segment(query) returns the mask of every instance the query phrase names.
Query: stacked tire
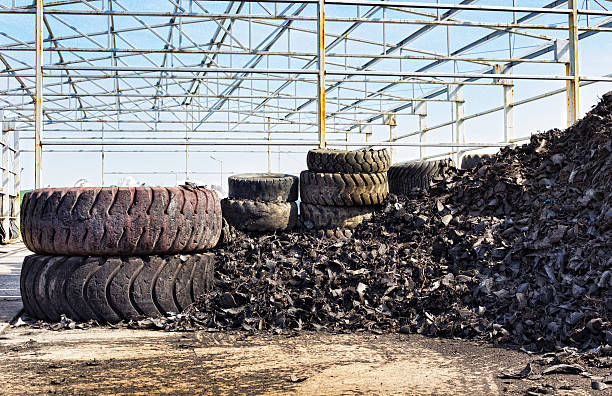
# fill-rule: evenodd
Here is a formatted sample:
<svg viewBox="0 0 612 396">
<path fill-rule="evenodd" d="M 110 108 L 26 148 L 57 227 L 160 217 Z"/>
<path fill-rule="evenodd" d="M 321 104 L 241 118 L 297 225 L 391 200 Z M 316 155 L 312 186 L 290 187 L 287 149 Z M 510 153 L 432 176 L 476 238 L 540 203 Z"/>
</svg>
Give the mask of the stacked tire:
<svg viewBox="0 0 612 396">
<path fill-rule="evenodd" d="M 93 320 L 103 323 L 114 323 L 181 312 L 200 295 L 210 290 L 213 286 L 215 258 L 213 253 L 201 253 L 215 246 L 219 241 L 222 225 L 221 207 L 216 192 L 203 188 L 186 186 L 169 188 L 157 187 L 49 188 L 25 193 L 21 209 L 21 230 L 25 245 L 36 254 L 25 257 L 21 273 L 20 287 L 25 312 L 31 317 L 48 321 L 57 321 L 64 315 L 74 320 L 83 321 Z"/>
<path fill-rule="evenodd" d="M 452 161 L 448 159 L 443 160 L 423 161 L 411 161 L 398 163 L 391 166 L 388 172 L 389 192 L 396 195 L 406 195 L 415 189 L 427 189 L 434 178 L 443 173 L 446 168 L 454 166 Z"/>
<path fill-rule="evenodd" d="M 223 216 L 231 226 L 244 231 L 263 232 L 277 232 L 289 230 L 295 226 L 298 215 L 297 203 L 299 179 L 293 175 L 269 173 L 255 173 L 234 175 L 228 178 L 228 198 L 221 200 Z"/>
<path fill-rule="evenodd" d="M 388 194 L 387 173 L 390 163 L 390 158 L 386 150 L 366 150 L 352 151 L 325 149 L 317 149 L 308 151 L 307 158 L 308 170 L 303 171 L 300 176 L 300 192 L 301 196 L 300 211 L 303 223 L 306 228 L 320 230 L 327 236 L 350 236 L 350 230 L 365 220 L 370 218 L 376 206 L 382 203 Z"/>
</svg>

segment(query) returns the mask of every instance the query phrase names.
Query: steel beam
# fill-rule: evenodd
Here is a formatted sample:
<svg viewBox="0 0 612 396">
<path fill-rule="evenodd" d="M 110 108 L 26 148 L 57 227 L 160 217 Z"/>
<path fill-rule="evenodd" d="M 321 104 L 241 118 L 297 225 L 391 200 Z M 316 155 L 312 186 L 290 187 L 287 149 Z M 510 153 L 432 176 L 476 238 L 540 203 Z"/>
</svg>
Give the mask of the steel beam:
<svg viewBox="0 0 612 396">
<path fill-rule="evenodd" d="M 578 44 L 579 40 L 578 33 L 578 0 L 568 0 L 568 6 L 571 12 L 568 14 L 569 22 L 569 54 L 570 60 L 566 67 L 566 74 L 572 78 L 567 83 L 567 122 L 568 126 L 576 122 L 579 116 L 580 109 L 579 104 L 579 89 L 580 85 L 579 66 L 579 55 Z"/>
<path fill-rule="evenodd" d="M 326 97 L 325 78 L 326 74 L 325 65 L 325 52 L 326 48 L 325 43 L 325 0 L 319 0 L 317 6 L 317 13 L 318 17 L 317 24 L 318 46 L 317 84 L 318 88 L 317 101 L 317 116 L 318 126 L 319 148 L 326 148 L 326 139 L 325 135 L 326 131 L 325 127 L 326 115 Z"/>
<path fill-rule="evenodd" d="M 42 70 L 43 58 L 43 0 L 36 0 L 36 86 L 35 93 L 36 97 L 35 110 L 35 144 L 34 167 L 34 188 L 41 188 L 42 166 L 42 147 L 41 142 L 43 131 L 43 74 Z"/>
</svg>

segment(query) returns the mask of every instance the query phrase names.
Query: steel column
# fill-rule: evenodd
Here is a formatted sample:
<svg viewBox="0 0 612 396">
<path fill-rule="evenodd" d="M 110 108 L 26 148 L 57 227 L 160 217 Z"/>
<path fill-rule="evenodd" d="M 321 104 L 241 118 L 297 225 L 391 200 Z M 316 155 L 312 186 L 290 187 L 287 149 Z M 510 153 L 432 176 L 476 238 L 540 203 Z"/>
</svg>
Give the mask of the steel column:
<svg viewBox="0 0 612 396">
<path fill-rule="evenodd" d="M 35 106 L 35 139 L 34 172 L 34 188 L 41 188 L 42 158 L 42 151 L 41 138 L 43 131 L 43 75 L 42 71 L 43 53 L 43 0 L 36 0 L 36 70 L 35 93 L 36 97 Z"/>
<path fill-rule="evenodd" d="M 268 173 L 271 173 L 271 147 L 269 144 L 267 147 Z M 267 119 L 267 136 L 268 142 L 271 142 L 271 119 L 269 116 Z"/>
<path fill-rule="evenodd" d="M 465 131 L 464 127 L 465 107 L 465 102 L 463 89 L 463 85 L 453 84 L 449 84 L 449 98 L 455 103 L 455 127 L 453 139 L 457 145 L 456 148 L 460 147 L 460 144 L 465 144 Z M 455 164 L 459 164 L 461 153 L 458 148 L 454 156 Z"/>
<path fill-rule="evenodd" d="M 11 151 L 9 141 L 9 130 L 7 122 L 2 122 L 2 136 L 1 143 L 2 153 L 1 157 L 2 167 L 2 182 L 1 217 L 1 221 L 2 227 L 5 233 L 4 238 L 1 242 L 6 244 L 10 239 L 10 220 L 11 212 L 10 207 L 12 203 L 10 191 L 11 190 L 9 181 L 10 177 L 9 171 L 9 156 Z"/>
<path fill-rule="evenodd" d="M 514 137 L 514 84 L 503 84 L 504 96 L 504 142 L 510 142 Z"/>
<path fill-rule="evenodd" d="M 573 78 L 567 82 L 566 91 L 567 89 L 567 122 L 568 126 L 576 122 L 579 116 L 579 86 L 580 82 L 579 73 L 579 59 L 578 44 L 579 40 L 578 35 L 578 0 L 568 0 L 568 6 L 572 12 L 568 14 L 569 20 L 569 53 L 570 59 L 569 64 L 566 65 L 566 74 Z"/>
<path fill-rule="evenodd" d="M 326 138 L 325 134 L 326 130 L 325 125 L 326 112 L 325 107 L 326 96 L 325 87 L 325 5 L 325 0 L 319 0 L 317 6 L 317 11 L 318 17 L 317 24 L 318 46 L 318 69 L 317 71 L 318 79 L 317 111 L 318 121 L 319 148 L 326 148 Z"/>
</svg>

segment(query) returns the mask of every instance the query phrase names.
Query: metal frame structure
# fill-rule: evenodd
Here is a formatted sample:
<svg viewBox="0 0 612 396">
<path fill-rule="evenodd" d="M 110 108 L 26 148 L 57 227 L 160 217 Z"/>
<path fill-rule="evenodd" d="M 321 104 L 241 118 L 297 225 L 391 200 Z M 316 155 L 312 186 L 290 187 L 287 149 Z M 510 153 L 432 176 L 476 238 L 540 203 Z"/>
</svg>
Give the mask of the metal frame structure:
<svg viewBox="0 0 612 396">
<path fill-rule="evenodd" d="M 271 171 L 272 146 L 338 147 L 389 146 L 393 156 L 394 147 L 418 147 L 420 159 L 450 156 L 457 162 L 466 151 L 515 143 L 515 108 L 553 95 L 566 93 L 568 125 L 576 121 L 580 112 L 580 86 L 612 81 L 612 75 L 580 75 L 579 41 L 612 31 L 612 13 L 601 0 L 538 0 L 540 7 L 517 6 L 517 0 L 460 0 L 456 3 L 424 1 L 369 0 L 235 1 L 167 0 L 144 2 L 121 0 L 0 1 L 0 19 L 14 16 L 35 18 L 35 39 L 22 38 L 15 31 L 1 31 L 0 58 L 5 67 L 0 73 L 7 81 L 7 89 L 0 93 L 0 107 L 21 132 L 22 140 L 33 140 L 35 187 L 41 187 L 43 151 L 93 151 L 101 153 L 102 179 L 104 184 L 104 154 L 122 146 L 143 150 L 156 145 L 155 151 L 175 151 L 184 145 L 186 178 L 198 172 L 189 168 L 190 147 L 207 146 L 265 146 Z M 503 138 L 471 143 L 466 135 L 466 121 L 498 112 L 503 112 Z M 504 104 L 467 115 L 465 111 L 476 98 L 466 93 L 468 89 L 500 86 L 499 98 Z M 517 84 L 523 81 L 565 82 L 565 87 L 544 90 L 519 101 L 515 99 Z M 447 120 L 432 125 L 432 106 L 450 105 Z M 427 134 L 447 127 L 452 130 L 450 141 L 426 141 Z M 388 126 L 389 138 L 370 141 L 373 126 Z M 399 117 L 418 116 L 418 127 L 406 131 Z M 451 150 L 427 156 L 426 147 L 447 147 Z"/>
<path fill-rule="evenodd" d="M 0 243 L 5 244 L 19 239 L 19 230 L 20 185 L 21 170 L 20 165 L 19 132 L 16 130 L 14 121 L 4 121 L 4 117 L 0 116 L 1 131 L 2 137 L 0 144 L 1 159 L 2 163 L 0 167 L 2 174 L 2 188 L 0 191 L 0 222 L 2 230 L 0 234 Z"/>
</svg>

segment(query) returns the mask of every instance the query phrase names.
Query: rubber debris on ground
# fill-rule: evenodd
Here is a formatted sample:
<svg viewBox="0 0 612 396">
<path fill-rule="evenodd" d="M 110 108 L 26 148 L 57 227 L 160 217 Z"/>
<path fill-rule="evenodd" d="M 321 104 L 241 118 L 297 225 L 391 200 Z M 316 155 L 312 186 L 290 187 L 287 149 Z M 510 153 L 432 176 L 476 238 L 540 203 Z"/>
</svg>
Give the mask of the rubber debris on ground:
<svg viewBox="0 0 612 396">
<path fill-rule="evenodd" d="M 292 233 L 283 235 L 241 234 L 233 245 L 218 249 L 217 290 L 205 295 L 187 312 L 194 322 L 209 328 L 256 329 L 281 329 L 398 331 L 448 337 L 476 338 L 491 342 L 518 345 L 528 350 L 549 350 L 569 346 L 611 355 L 612 333 L 609 314 L 612 308 L 612 93 L 608 94 L 584 119 L 565 131 L 553 130 L 533 136 L 527 145 L 502 149 L 493 162 L 485 160 L 481 166 L 470 170 L 447 169 L 433 179 L 429 190 L 410 193 L 405 197 L 389 196 L 383 210 L 354 229 L 351 241 L 324 240 L 308 233 Z"/>
</svg>

